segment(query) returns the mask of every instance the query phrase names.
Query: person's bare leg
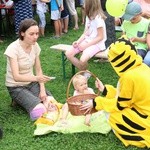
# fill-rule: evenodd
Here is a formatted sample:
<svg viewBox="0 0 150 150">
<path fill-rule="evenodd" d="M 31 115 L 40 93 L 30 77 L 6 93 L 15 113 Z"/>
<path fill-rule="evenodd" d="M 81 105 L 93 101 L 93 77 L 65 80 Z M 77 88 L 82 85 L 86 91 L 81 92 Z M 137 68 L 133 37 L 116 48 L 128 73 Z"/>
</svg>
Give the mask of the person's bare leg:
<svg viewBox="0 0 150 150">
<path fill-rule="evenodd" d="M 82 5 L 81 9 L 81 13 L 82 17 L 81 15 L 82 19 L 82 23 L 80 24 L 84 25 L 85 23 L 85 16 L 84 7 Z"/>
<path fill-rule="evenodd" d="M 40 27 L 39 30 L 41 36 L 45 36 L 45 28 Z"/>
<path fill-rule="evenodd" d="M 65 56 L 66 54 L 67 59 L 71 61 L 72 64 L 80 70 L 86 70 L 88 65 L 88 63 L 87 63 L 90 58 L 88 57 L 90 56 L 84 55 L 82 54 L 80 58 L 80 60 L 76 57 L 74 56 L 76 55 L 73 47 L 71 50 L 66 51 Z"/>
<path fill-rule="evenodd" d="M 66 120 L 69 112 L 68 104 L 66 103 L 65 103 L 62 108 L 62 116 L 59 118 L 62 120 Z"/>
<path fill-rule="evenodd" d="M 80 60 L 80 70 L 87 70 L 88 66 L 88 65 L 87 61 L 84 61 L 84 62 Z"/>
<path fill-rule="evenodd" d="M 60 37 L 59 22 L 59 20 L 55 20 L 54 22 L 55 34 L 56 37 Z"/>
<path fill-rule="evenodd" d="M 91 114 L 87 114 L 85 117 L 85 125 L 90 126 L 90 124 Z"/>
<path fill-rule="evenodd" d="M 70 49 L 72 50 L 65 51 L 67 52 L 65 54 L 68 60 L 71 61 L 72 64 L 79 69 L 81 68 L 80 66 L 80 62 L 79 59 L 75 57 L 76 54 L 74 52 L 74 48 Z"/>
<path fill-rule="evenodd" d="M 74 56 L 70 57 L 66 57 L 69 59 L 67 60 L 70 60 L 73 65 L 81 71 L 82 70 L 86 70 L 87 68 L 87 63 L 81 61 L 77 58 Z"/>
<path fill-rule="evenodd" d="M 74 21 L 74 25 L 75 23 L 74 29 L 78 29 L 79 28 L 78 23 L 78 15 L 76 13 L 74 16 L 73 14 Z"/>
<path fill-rule="evenodd" d="M 63 20 L 64 25 L 63 32 L 66 33 L 68 32 L 68 29 L 69 17 L 68 17 L 64 19 Z"/>
<path fill-rule="evenodd" d="M 90 58 L 88 55 L 83 53 L 80 58 L 80 63 L 81 67 L 80 65 L 80 70 L 87 70 L 88 66 L 88 61 Z"/>
<path fill-rule="evenodd" d="M 62 27 L 61 20 L 58 20 L 59 28 L 59 36 L 63 35 L 62 34 Z"/>
<path fill-rule="evenodd" d="M 64 31 L 64 19 L 61 19 L 61 23 L 62 31 Z"/>
</svg>

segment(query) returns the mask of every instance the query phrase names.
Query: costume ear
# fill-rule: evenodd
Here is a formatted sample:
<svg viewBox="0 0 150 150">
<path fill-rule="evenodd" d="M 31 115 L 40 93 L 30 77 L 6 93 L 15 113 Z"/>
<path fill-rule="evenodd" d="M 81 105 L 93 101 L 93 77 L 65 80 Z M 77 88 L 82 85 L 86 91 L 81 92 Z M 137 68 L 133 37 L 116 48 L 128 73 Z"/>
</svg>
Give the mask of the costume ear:
<svg viewBox="0 0 150 150">
<path fill-rule="evenodd" d="M 130 46 L 131 48 L 131 50 L 134 50 L 137 54 L 137 51 L 134 44 L 131 42 L 129 38 L 128 39 L 126 35 L 122 35 L 118 40 L 120 42 L 125 42 L 125 44 Z"/>
<path fill-rule="evenodd" d="M 135 47 L 130 41 L 128 38 L 127 40 L 125 36 L 124 36 L 120 38 L 116 41 L 117 42 L 111 44 L 109 47 L 108 58 L 112 66 L 118 75 L 120 76 L 125 72 L 128 70 L 133 68 L 137 66 L 142 64 L 142 57 L 138 55 Z"/>
</svg>

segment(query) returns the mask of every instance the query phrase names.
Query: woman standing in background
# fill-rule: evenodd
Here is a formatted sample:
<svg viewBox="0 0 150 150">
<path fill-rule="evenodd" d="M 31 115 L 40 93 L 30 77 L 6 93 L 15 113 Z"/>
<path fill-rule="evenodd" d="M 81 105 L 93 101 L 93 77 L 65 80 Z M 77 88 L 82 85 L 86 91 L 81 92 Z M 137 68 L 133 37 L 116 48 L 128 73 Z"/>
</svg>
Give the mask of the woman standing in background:
<svg viewBox="0 0 150 150">
<path fill-rule="evenodd" d="M 15 31 L 16 35 L 18 35 L 18 31 L 20 24 L 21 21 L 27 18 L 33 18 L 32 5 L 32 1 L 30 0 L 14 0 L 14 4 L 15 16 Z"/>
</svg>

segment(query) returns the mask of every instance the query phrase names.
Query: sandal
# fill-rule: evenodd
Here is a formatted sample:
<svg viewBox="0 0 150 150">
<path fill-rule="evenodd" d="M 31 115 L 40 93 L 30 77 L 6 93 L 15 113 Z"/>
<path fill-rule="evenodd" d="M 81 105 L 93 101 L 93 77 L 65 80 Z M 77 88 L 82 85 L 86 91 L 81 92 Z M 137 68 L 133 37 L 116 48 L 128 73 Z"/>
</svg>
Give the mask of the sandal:
<svg viewBox="0 0 150 150">
<path fill-rule="evenodd" d="M 69 32 L 67 31 L 63 31 L 64 34 L 67 34 Z"/>
<path fill-rule="evenodd" d="M 60 36 L 52 36 L 51 39 L 60 39 Z"/>
<path fill-rule="evenodd" d="M 74 27 L 73 30 L 78 30 L 80 28 L 78 27 Z"/>
<path fill-rule="evenodd" d="M 85 25 L 84 21 L 83 23 L 82 21 L 81 25 Z"/>
</svg>

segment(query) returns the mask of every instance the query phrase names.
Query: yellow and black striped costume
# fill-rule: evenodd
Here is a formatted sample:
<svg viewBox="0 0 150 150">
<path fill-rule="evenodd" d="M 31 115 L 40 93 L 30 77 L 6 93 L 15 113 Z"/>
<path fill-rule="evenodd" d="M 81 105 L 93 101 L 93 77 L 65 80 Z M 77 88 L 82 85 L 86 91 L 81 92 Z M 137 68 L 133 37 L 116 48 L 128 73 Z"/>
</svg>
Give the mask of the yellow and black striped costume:
<svg viewBox="0 0 150 150">
<path fill-rule="evenodd" d="M 104 110 L 110 114 L 109 118 L 109 122 L 115 134 L 125 145 L 125 146 L 132 145 L 140 147 L 146 147 L 150 148 L 150 68 L 142 63 L 142 58 L 137 54 L 135 49 L 133 45 L 128 41 L 124 39 L 120 39 L 112 44 L 109 48 L 109 52 L 108 54 L 110 63 L 120 78 L 116 88 L 110 85 L 106 85 L 103 93 L 104 97 L 99 96 L 95 98 L 96 106 L 95 108 L 98 110 Z"/>
</svg>

